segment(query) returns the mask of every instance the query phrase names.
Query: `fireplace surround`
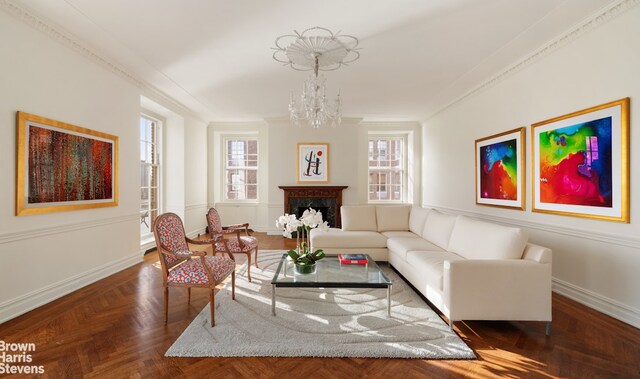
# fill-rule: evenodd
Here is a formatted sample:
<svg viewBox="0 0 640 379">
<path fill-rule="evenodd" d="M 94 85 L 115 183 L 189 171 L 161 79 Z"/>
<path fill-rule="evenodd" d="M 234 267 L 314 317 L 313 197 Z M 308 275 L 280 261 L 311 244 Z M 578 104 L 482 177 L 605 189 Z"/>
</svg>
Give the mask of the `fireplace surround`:
<svg viewBox="0 0 640 379">
<path fill-rule="evenodd" d="M 322 212 L 324 221 L 327 221 L 330 227 L 341 228 L 340 208 L 342 204 L 342 191 L 349 186 L 279 186 L 284 192 L 284 213 L 293 214 L 299 217 L 303 213 L 305 209 L 312 208 Z"/>
</svg>

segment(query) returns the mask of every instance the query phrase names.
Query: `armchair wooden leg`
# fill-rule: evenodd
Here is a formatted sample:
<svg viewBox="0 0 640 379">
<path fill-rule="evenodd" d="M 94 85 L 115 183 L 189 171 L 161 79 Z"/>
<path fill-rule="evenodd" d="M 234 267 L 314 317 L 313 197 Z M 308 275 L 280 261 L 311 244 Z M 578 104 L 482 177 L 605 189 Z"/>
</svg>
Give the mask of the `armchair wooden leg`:
<svg viewBox="0 0 640 379">
<path fill-rule="evenodd" d="M 235 300 L 235 268 L 234 270 L 231 274 L 232 284 L 232 299 Z"/>
<path fill-rule="evenodd" d="M 258 247 L 256 244 L 255 251 L 255 267 L 258 268 L 259 268 L 258 265 Z"/>
<path fill-rule="evenodd" d="M 168 300 L 169 292 L 168 287 L 165 286 L 164 289 L 164 324 L 166 325 L 168 321 Z"/>
<path fill-rule="evenodd" d="M 215 307 L 214 298 L 214 293 L 215 289 L 211 289 L 210 292 L 210 311 L 211 323 L 211 327 L 214 327 L 215 325 L 214 311 Z"/>
<path fill-rule="evenodd" d="M 187 287 L 188 297 L 188 303 L 190 303 L 191 293 L 191 287 Z"/>
<path fill-rule="evenodd" d="M 251 282 L 250 268 L 251 266 L 251 251 L 249 251 L 245 254 L 247 254 L 247 261 L 248 259 L 247 266 L 247 273 L 248 281 Z"/>
</svg>

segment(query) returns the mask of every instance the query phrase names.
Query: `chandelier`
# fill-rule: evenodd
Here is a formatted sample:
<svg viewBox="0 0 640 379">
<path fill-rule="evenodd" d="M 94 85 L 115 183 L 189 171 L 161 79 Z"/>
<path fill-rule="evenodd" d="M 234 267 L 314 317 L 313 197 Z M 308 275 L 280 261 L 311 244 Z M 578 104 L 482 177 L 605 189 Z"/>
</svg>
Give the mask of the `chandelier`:
<svg viewBox="0 0 640 379">
<path fill-rule="evenodd" d="M 294 34 L 283 35 L 276 38 L 273 59 L 298 71 L 314 71 L 305 81 L 299 103 L 294 97 L 292 91 L 289 106 L 290 118 L 293 123 L 299 126 L 301 121 L 305 120 L 315 129 L 330 121 L 333 128 L 341 124 L 342 108 L 339 90 L 334 102 L 330 102 L 326 96 L 325 77 L 318 71 L 333 71 L 358 59 L 360 55 L 357 50 L 358 38 L 348 35 L 341 35 L 340 32 L 334 34 L 329 29 L 321 27 L 312 27 L 300 33 L 294 30 Z"/>
</svg>

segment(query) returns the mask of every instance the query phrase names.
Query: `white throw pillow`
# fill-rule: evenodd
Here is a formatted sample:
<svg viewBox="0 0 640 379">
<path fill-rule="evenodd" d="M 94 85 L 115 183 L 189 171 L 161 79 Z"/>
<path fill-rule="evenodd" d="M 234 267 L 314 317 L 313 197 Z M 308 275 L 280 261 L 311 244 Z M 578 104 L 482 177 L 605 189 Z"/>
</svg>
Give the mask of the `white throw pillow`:
<svg viewBox="0 0 640 379">
<path fill-rule="evenodd" d="M 435 210 L 431 210 L 428 215 L 425 223 L 422 235 L 423 238 L 440 247 L 448 251 L 449 241 L 457 216 L 453 215 L 445 215 Z"/>
<path fill-rule="evenodd" d="M 396 231 L 409 231 L 409 216 L 411 208 L 409 205 L 404 205 L 400 206 L 376 206 L 377 232 Z"/>
<path fill-rule="evenodd" d="M 409 230 L 417 235 L 421 235 L 423 231 L 426 220 L 430 210 L 429 208 L 424 208 L 415 206 L 411 208 L 411 212 L 409 218 Z"/>
<path fill-rule="evenodd" d="M 471 219 L 460 215 L 453 229 L 449 246 L 449 251 L 455 253 L 468 259 L 521 259 L 528 238 L 527 233 L 519 228 L 513 227 L 509 227 Z"/>
<path fill-rule="evenodd" d="M 376 212 L 375 206 L 341 206 L 341 212 L 342 230 L 347 231 L 377 231 Z"/>
</svg>

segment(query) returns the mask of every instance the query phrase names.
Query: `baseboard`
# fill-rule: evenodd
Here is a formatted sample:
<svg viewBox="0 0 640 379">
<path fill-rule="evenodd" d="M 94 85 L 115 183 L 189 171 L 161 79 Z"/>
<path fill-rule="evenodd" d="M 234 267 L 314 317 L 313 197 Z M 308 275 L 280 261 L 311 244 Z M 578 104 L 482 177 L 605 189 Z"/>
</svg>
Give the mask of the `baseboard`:
<svg viewBox="0 0 640 379">
<path fill-rule="evenodd" d="M 88 271 L 36 290 L 13 299 L 4 302 L 0 304 L 0 324 L 23 314 L 97 281 L 111 275 L 130 267 L 142 261 L 142 254 L 135 252 L 135 253 L 117 260 L 92 269 Z"/>
<path fill-rule="evenodd" d="M 553 292 L 557 293 L 589 307 L 626 323 L 640 329 L 640 310 L 633 308 L 609 298 L 564 281 L 553 278 L 552 283 Z"/>
<path fill-rule="evenodd" d="M 144 255 L 148 250 L 153 249 L 154 249 L 156 245 L 155 238 L 148 238 L 146 239 L 141 241 L 140 249 L 141 255 Z"/>
</svg>

